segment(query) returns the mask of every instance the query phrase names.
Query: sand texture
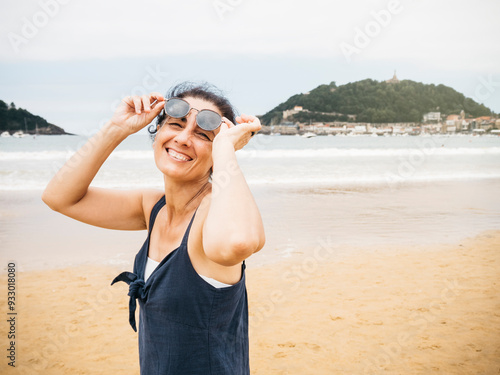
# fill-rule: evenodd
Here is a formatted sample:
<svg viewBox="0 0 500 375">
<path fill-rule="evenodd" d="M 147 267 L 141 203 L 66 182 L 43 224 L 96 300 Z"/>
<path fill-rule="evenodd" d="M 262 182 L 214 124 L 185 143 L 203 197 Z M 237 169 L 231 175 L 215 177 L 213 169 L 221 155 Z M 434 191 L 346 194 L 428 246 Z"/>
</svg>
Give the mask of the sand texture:
<svg viewBox="0 0 500 375">
<path fill-rule="evenodd" d="M 490 231 L 456 244 L 388 249 L 353 249 L 353 255 L 334 260 L 326 248 L 295 255 L 285 261 L 257 268 L 247 267 L 250 316 L 251 374 L 500 374 L 500 231 Z M 17 275 L 16 368 L 10 368 L 4 355 L 0 365 L 0 374 L 139 374 L 137 336 L 128 325 L 128 301 L 126 284 L 110 286 L 110 282 L 122 268 L 80 266 L 54 270 L 22 272 Z M 3 319 L 0 334 L 3 352 L 8 348 L 6 314 L 6 274 L 0 280 L 3 291 L 0 295 Z"/>
</svg>

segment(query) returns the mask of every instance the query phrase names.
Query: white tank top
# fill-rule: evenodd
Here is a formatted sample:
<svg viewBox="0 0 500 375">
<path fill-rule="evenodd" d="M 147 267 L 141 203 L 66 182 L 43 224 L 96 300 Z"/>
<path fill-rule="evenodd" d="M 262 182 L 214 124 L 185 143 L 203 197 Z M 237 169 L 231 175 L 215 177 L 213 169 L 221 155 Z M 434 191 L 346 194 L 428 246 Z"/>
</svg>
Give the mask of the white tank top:
<svg viewBox="0 0 500 375">
<path fill-rule="evenodd" d="M 147 261 L 145 271 L 144 281 L 146 282 L 154 270 L 154 269 L 161 263 L 154 260 L 149 257 L 147 257 Z M 208 283 L 216 288 L 221 288 L 230 287 L 233 285 L 223 283 L 217 280 L 198 274 L 200 277 Z"/>
</svg>

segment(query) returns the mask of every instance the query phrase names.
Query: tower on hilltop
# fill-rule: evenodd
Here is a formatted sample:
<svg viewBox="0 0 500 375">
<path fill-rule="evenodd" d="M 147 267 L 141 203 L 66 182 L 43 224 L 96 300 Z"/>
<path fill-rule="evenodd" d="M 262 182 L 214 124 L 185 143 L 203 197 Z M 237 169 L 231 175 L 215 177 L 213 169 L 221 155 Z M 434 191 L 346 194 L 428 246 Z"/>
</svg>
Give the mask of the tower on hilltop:
<svg viewBox="0 0 500 375">
<path fill-rule="evenodd" d="M 395 69 L 394 73 L 393 78 L 385 81 L 387 83 L 391 84 L 395 83 L 399 83 L 400 82 L 398 78 L 397 79 L 396 71 Z"/>
</svg>

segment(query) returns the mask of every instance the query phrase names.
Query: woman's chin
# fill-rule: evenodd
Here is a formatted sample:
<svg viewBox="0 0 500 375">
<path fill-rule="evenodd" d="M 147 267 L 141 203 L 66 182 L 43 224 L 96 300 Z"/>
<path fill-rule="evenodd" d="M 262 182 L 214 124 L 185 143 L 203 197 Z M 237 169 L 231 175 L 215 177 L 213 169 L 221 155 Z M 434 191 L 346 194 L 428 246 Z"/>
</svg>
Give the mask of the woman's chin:
<svg viewBox="0 0 500 375">
<path fill-rule="evenodd" d="M 184 182 L 190 184 L 194 182 L 203 182 L 203 181 L 207 182 L 209 178 L 209 173 L 201 174 L 201 173 L 196 175 L 192 173 L 194 171 L 188 171 L 185 169 L 172 167 L 170 166 L 168 167 L 158 168 L 163 175 L 165 179 L 172 181 L 180 182 Z"/>
</svg>

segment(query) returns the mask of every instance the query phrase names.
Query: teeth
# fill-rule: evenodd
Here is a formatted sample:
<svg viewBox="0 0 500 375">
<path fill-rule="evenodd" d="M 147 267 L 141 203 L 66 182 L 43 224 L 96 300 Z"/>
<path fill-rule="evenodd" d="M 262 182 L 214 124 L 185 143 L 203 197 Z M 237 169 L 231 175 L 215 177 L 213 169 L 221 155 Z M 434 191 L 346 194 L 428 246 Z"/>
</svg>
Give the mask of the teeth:
<svg viewBox="0 0 500 375">
<path fill-rule="evenodd" d="M 178 153 L 171 149 L 167 149 L 169 150 L 167 151 L 169 155 L 178 160 L 187 161 L 191 160 L 191 159 L 183 155 Z"/>
</svg>

